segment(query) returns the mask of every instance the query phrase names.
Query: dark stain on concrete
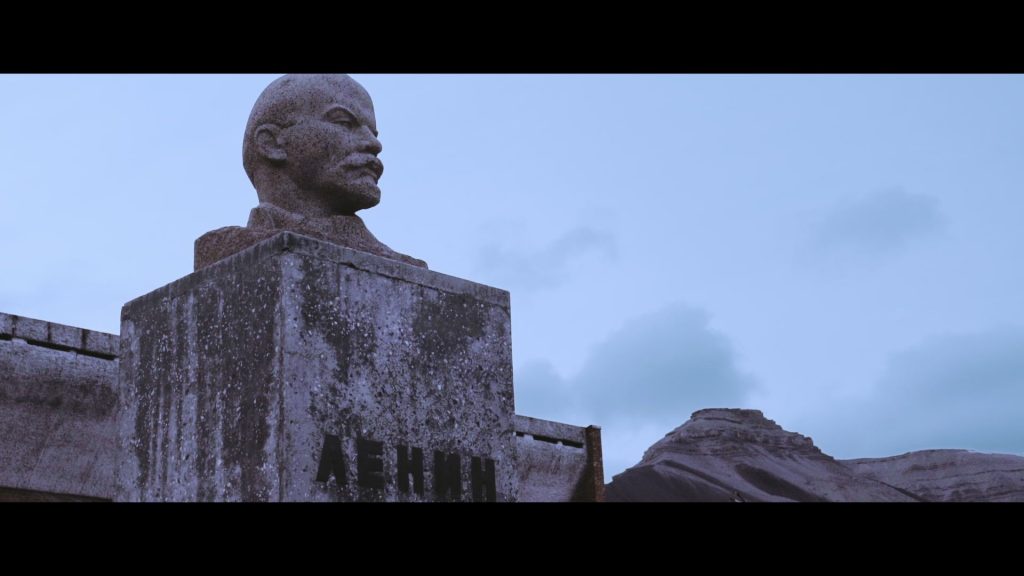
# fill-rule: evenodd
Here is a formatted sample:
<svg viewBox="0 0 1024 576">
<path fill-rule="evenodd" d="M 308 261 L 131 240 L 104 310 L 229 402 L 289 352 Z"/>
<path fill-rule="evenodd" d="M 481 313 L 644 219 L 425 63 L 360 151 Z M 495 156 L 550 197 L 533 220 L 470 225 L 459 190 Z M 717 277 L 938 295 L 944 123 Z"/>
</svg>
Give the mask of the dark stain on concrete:
<svg viewBox="0 0 1024 576">
<path fill-rule="evenodd" d="M 440 357 L 447 357 L 464 354 L 468 343 L 484 336 L 487 321 L 485 309 L 481 302 L 465 294 L 454 294 L 437 291 L 435 299 L 424 295 L 413 319 L 413 333 L 419 347 L 430 355 Z"/>
</svg>

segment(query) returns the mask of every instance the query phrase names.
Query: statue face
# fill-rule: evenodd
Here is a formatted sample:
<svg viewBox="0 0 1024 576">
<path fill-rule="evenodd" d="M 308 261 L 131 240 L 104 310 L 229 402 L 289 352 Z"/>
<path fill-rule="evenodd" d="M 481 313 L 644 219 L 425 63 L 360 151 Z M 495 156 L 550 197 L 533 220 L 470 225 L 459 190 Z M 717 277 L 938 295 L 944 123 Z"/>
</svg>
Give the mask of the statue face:
<svg viewBox="0 0 1024 576">
<path fill-rule="evenodd" d="M 296 112 L 293 123 L 281 130 L 281 142 L 287 155 L 284 168 L 289 177 L 306 193 L 318 195 L 337 213 L 350 213 L 377 205 L 380 200 L 379 180 L 384 167 L 377 156 L 383 149 L 378 139 L 373 106 L 369 96 L 361 86 L 347 78 L 324 81 L 308 94 L 308 105 Z"/>
</svg>

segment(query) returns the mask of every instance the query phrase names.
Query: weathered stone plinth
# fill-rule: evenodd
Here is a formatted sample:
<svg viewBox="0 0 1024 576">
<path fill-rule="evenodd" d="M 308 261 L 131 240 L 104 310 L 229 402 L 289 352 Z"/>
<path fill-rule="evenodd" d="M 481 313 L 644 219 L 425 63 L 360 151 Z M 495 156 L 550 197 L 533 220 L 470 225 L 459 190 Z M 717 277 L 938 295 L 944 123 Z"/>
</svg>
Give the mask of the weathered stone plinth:
<svg viewBox="0 0 1024 576">
<path fill-rule="evenodd" d="M 116 479 L 118 500 L 352 501 L 357 500 L 515 500 L 517 495 L 508 292 L 286 232 L 126 304 L 122 312 L 118 426 L 120 450 Z"/>
</svg>

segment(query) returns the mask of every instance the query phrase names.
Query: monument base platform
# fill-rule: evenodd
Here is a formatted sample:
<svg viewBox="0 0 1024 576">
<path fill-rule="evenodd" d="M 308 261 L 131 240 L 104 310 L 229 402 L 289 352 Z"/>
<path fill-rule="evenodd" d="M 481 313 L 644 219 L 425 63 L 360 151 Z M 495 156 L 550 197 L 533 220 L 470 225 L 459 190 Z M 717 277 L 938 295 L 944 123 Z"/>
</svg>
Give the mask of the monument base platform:
<svg viewBox="0 0 1024 576">
<path fill-rule="evenodd" d="M 508 292 L 285 232 L 126 304 L 122 310 L 118 410 L 119 444 L 115 500 L 131 501 L 515 501 L 518 494 Z"/>
</svg>

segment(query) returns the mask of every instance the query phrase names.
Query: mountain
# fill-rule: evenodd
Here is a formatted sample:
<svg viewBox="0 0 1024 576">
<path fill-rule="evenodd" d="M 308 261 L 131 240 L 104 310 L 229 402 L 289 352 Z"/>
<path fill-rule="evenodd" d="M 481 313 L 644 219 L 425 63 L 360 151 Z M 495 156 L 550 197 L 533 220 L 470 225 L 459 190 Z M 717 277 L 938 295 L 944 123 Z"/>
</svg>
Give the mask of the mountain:
<svg viewBox="0 0 1024 576">
<path fill-rule="evenodd" d="M 725 409 L 707 409 L 694 412 L 691 419 L 665 436 L 646 451 L 640 463 L 618 475 L 606 487 L 606 501 L 840 501 L 899 502 L 903 501 L 1024 499 L 1024 457 L 981 454 L 952 450 L 940 450 L 911 453 L 891 458 L 840 461 L 824 453 L 808 437 L 785 430 L 757 410 Z"/>
<path fill-rule="evenodd" d="M 924 450 L 886 458 L 859 459 L 842 461 L 855 475 L 880 481 L 913 493 L 926 501 L 1020 502 L 1024 502 L 1024 457 L 1011 455 L 977 453 L 964 450 Z"/>
</svg>

